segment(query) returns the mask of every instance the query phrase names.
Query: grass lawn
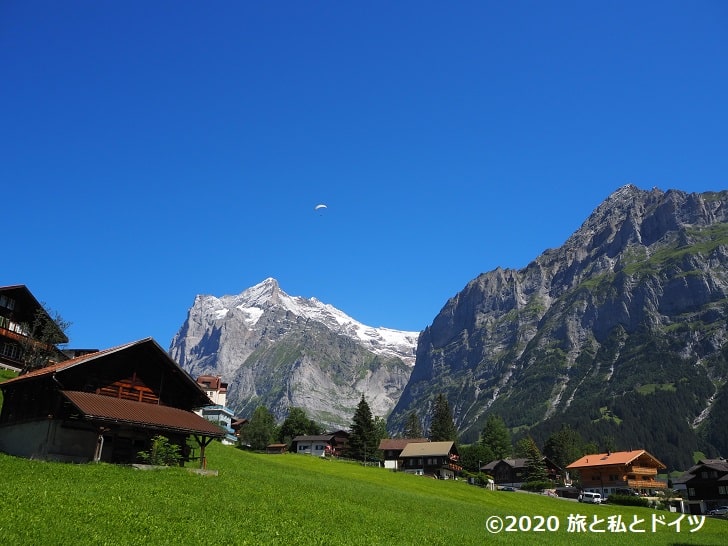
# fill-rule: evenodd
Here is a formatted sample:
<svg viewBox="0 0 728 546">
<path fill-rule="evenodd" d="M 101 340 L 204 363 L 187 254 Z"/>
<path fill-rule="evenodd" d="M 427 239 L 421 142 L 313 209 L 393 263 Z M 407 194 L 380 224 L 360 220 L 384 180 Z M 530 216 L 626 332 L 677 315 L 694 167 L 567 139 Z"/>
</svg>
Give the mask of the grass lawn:
<svg viewBox="0 0 728 546">
<path fill-rule="evenodd" d="M 693 533 L 685 515 L 680 533 L 666 525 L 652 533 L 652 516 L 664 516 L 666 524 L 676 521 L 681 515 L 640 508 L 586 505 L 560 499 L 522 493 L 489 491 L 457 481 L 441 481 L 344 462 L 325 460 L 302 455 L 268 455 L 248 453 L 213 442 L 208 449 L 208 468 L 219 470 L 219 476 L 200 476 L 179 468 L 148 471 L 104 464 L 76 465 L 25 460 L 0 454 L 0 544 L 150 544 L 201 545 L 234 544 L 377 545 L 564 544 L 691 544 L 720 545 L 728 543 L 728 521 L 707 518 L 699 531 Z M 587 529 L 595 516 L 605 520 L 599 527 L 606 530 L 609 516 L 621 517 L 627 527 L 638 517 L 645 533 L 567 533 L 572 514 L 587 516 Z M 486 521 L 493 516 L 515 518 L 515 528 L 537 525 L 542 517 L 544 531 L 487 532 Z"/>
</svg>

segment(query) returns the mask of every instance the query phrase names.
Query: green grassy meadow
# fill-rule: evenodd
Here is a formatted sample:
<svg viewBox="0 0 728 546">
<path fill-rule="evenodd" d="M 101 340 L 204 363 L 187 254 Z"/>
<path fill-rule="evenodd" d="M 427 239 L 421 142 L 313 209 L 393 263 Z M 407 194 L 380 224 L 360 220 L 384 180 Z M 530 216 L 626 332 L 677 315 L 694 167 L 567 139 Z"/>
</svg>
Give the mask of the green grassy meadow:
<svg viewBox="0 0 728 546">
<path fill-rule="evenodd" d="M 728 521 L 707 518 L 700 531 L 692 533 L 685 516 L 680 534 L 666 526 L 653 533 L 651 529 L 652 515 L 663 515 L 667 524 L 677 519 L 679 514 L 629 507 L 585 505 L 565 500 L 517 492 L 488 491 L 459 481 L 440 481 L 347 462 L 326 460 L 302 455 L 268 455 L 245 452 L 213 442 L 208 449 L 208 468 L 220 471 L 217 476 L 202 476 L 177 468 L 148 471 L 105 464 L 76 465 L 26 460 L 0 454 L 0 543 L 5 545 L 159 544 L 200 545 L 231 544 L 380 545 L 561 544 L 692 544 L 715 545 L 728 543 Z M 586 515 L 588 527 L 595 516 L 604 519 L 619 515 L 628 526 L 635 516 L 643 520 L 644 533 L 567 533 L 569 514 Z M 537 524 L 539 516 L 559 531 L 518 531 L 493 534 L 486 531 L 486 521 L 491 516 L 510 517 L 524 526 Z"/>
</svg>

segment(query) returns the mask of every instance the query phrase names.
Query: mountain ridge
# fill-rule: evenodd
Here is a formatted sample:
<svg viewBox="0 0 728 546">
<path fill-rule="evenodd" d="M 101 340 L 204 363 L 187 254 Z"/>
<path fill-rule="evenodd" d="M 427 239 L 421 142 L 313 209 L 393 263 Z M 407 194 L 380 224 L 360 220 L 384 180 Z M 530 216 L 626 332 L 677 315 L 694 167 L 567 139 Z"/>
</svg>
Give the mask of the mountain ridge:
<svg viewBox="0 0 728 546">
<path fill-rule="evenodd" d="M 428 408 L 438 391 L 446 391 L 459 430 L 467 440 L 475 440 L 488 412 L 499 412 L 514 431 L 528 431 L 542 441 L 557 421 L 573 424 L 591 438 L 597 435 L 627 436 L 618 426 L 591 426 L 572 412 L 591 413 L 596 424 L 601 420 L 597 410 L 617 404 L 623 412 L 671 393 L 685 420 L 710 421 L 709 395 L 718 397 L 727 376 L 724 365 L 728 251 L 728 191 L 687 194 L 678 190 L 641 190 L 629 184 L 612 193 L 558 249 L 548 249 L 521 270 L 497 268 L 476 277 L 448 302 L 420 336 L 415 369 L 388 421 L 392 431 L 401 430 L 406 413 L 415 409 L 426 422 L 422 408 Z M 682 462 L 697 448 L 714 449 L 719 439 L 706 428 L 701 432 L 680 427 L 686 455 L 669 448 L 667 458 Z M 640 353 L 638 343 L 653 343 L 666 364 L 654 361 L 653 354 Z M 665 447 L 654 432 L 639 427 L 648 446 Z M 665 385 L 656 396 L 639 394 L 643 385 Z M 584 396 L 597 400 L 591 404 Z"/>
</svg>

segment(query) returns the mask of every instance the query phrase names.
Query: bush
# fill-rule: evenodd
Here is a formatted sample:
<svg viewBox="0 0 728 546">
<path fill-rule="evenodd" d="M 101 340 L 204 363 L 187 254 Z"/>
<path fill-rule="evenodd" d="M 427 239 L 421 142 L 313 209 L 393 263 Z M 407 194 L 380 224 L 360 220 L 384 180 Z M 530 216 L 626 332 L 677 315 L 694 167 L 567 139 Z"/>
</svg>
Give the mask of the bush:
<svg viewBox="0 0 728 546">
<path fill-rule="evenodd" d="M 649 503 L 647 499 L 640 497 L 632 495 L 611 494 L 608 498 L 608 503 L 618 505 L 633 506 L 648 507 Z"/>
<path fill-rule="evenodd" d="M 140 460 L 147 464 L 158 466 L 167 466 L 178 465 L 182 458 L 179 446 L 171 443 L 165 436 L 159 435 L 152 438 L 151 450 L 147 451 L 141 451 L 137 453 Z"/>
<path fill-rule="evenodd" d="M 527 482 L 522 485 L 521 489 L 528 491 L 539 492 L 545 489 L 551 489 L 555 486 L 551 481 L 545 480 L 547 481 L 537 481 Z"/>
<path fill-rule="evenodd" d="M 484 487 L 488 485 L 488 480 L 492 481 L 494 479 L 489 474 L 481 472 L 473 473 L 463 470 L 461 473 L 462 478 L 472 482 L 476 485 L 482 486 Z"/>
</svg>

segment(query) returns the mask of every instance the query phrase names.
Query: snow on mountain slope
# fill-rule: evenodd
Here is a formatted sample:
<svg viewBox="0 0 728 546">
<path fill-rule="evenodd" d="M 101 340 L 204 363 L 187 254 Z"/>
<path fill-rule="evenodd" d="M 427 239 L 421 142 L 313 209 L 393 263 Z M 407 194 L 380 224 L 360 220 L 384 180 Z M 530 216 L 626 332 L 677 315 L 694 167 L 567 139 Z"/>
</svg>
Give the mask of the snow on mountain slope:
<svg viewBox="0 0 728 546">
<path fill-rule="evenodd" d="M 291 312 L 295 315 L 324 324 L 332 331 L 357 339 L 375 354 L 399 357 L 410 366 L 414 365 L 417 342 L 419 332 L 402 331 L 381 327 L 373 327 L 362 324 L 338 309 L 315 298 L 305 298 L 297 296 L 290 296 L 280 289 L 277 281 L 271 277 L 237 295 L 229 295 L 220 297 L 210 296 L 197 296 L 203 299 L 207 315 L 217 320 L 226 317 L 234 309 L 242 313 L 246 324 L 253 331 L 258 321 L 266 309 L 276 306 Z"/>
</svg>

